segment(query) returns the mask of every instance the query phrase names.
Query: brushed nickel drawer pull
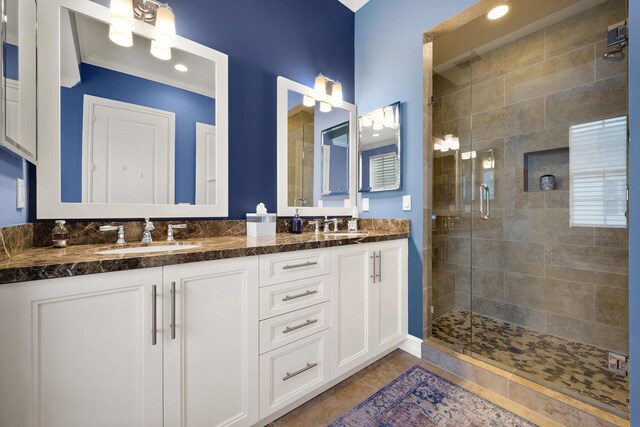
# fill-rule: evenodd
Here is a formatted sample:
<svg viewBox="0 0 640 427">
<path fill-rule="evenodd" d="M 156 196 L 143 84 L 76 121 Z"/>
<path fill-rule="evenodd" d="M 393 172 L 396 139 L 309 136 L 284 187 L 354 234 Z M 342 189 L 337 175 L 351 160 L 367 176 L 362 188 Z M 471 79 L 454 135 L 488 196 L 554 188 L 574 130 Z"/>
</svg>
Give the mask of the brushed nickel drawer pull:
<svg viewBox="0 0 640 427">
<path fill-rule="evenodd" d="M 171 282 L 171 323 L 170 327 L 171 331 L 171 338 L 173 341 L 176 337 L 176 289 L 175 282 Z"/>
<path fill-rule="evenodd" d="M 309 290 L 304 293 L 296 295 L 290 296 L 286 296 L 281 300 L 284 302 L 288 301 L 307 296 L 318 293 L 318 291 L 316 290 Z"/>
<path fill-rule="evenodd" d="M 376 257 L 375 253 L 372 255 L 370 255 L 370 259 L 372 259 L 373 263 L 373 272 L 371 276 L 370 274 L 370 278 L 374 280 L 373 281 L 374 285 L 376 282 Z"/>
<path fill-rule="evenodd" d="M 308 320 L 304 323 L 296 326 L 290 327 L 286 327 L 283 331 L 282 333 L 285 334 L 313 324 L 318 322 L 317 318 L 312 320 Z"/>
<path fill-rule="evenodd" d="M 298 375 L 315 367 L 319 364 L 317 363 L 307 363 L 306 367 L 292 373 L 287 372 L 285 377 L 281 380 L 285 381 L 290 379 Z"/>
<path fill-rule="evenodd" d="M 152 339 L 152 344 L 154 347 L 157 343 L 157 285 L 152 285 L 152 304 L 151 309 L 152 313 L 152 323 L 151 327 Z"/>
<path fill-rule="evenodd" d="M 316 265 L 319 263 L 316 261 L 310 261 L 304 263 L 292 265 L 286 265 L 282 267 L 283 270 L 287 270 L 292 269 Z"/>
</svg>

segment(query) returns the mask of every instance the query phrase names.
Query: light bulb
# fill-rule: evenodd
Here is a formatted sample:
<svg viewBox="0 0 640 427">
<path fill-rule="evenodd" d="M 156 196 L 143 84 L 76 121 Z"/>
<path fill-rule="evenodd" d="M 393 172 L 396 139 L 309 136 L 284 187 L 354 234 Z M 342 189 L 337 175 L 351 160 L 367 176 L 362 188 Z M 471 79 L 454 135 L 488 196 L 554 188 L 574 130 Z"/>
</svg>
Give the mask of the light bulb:
<svg viewBox="0 0 640 427">
<path fill-rule="evenodd" d="M 113 25 L 109 26 L 109 39 L 114 43 L 120 46 L 125 47 L 131 47 L 133 44 L 133 37 L 131 31 L 123 30 Z"/>
<path fill-rule="evenodd" d="M 154 40 L 163 45 L 170 48 L 176 46 L 176 38 L 175 17 L 172 11 L 167 7 L 159 7 L 156 12 L 156 18 Z"/>
<path fill-rule="evenodd" d="M 183 64 L 177 64 L 173 67 L 178 71 L 182 72 L 186 72 L 188 71 L 188 67 Z"/>
<path fill-rule="evenodd" d="M 303 100 L 303 105 L 308 107 L 312 107 L 315 106 L 315 102 L 314 98 L 308 95 L 304 95 Z"/>
<path fill-rule="evenodd" d="M 319 106 L 320 112 L 327 113 L 331 111 L 332 109 L 331 105 L 328 103 L 324 101 L 321 101 Z"/>
<path fill-rule="evenodd" d="M 376 133 L 372 134 L 372 137 L 378 137 L 381 135 L 379 133 Z"/>
<path fill-rule="evenodd" d="M 315 80 L 314 91 L 315 98 L 320 101 L 324 100 L 326 97 L 326 87 L 327 79 L 322 74 L 318 74 L 318 75 Z"/>
<path fill-rule="evenodd" d="M 455 136 L 452 140 L 450 147 L 453 150 L 458 150 L 460 147 L 459 139 L 456 137 Z"/>
<path fill-rule="evenodd" d="M 439 143 L 434 143 L 434 150 L 438 151 L 442 151 L 444 147 Z"/>
<path fill-rule="evenodd" d="M 395 128 L 395 116 L 393 107 L 386 107 L 384 110 L 384 126 L 388 127 L 389 128 Z"/>
<path fill-rule="evenodd" d="M 343 100 L 343 95 L 342 84 L 338 82 L 334 82 L 332 88 L 332 102 L 331 102 L 334 107 L 342 107 L 344 101 Z"/>
<path fill-rule="evenodd" d="M 132 32 L 134 28 L 134 16 L 132 0 L 111 0 L 109 12 L 109 24 L 122 32 L 129 31 L 127 32 Z"/>
<path fill-rule="evenodd" d="M 150 51 L 153 56 L 161 60 L 171 60 L 171 48 L 164 45 L 152 39 L 151 43 L 151 47 Z"/>
<path fill-rule="evenodd" d="M 504 4 L 497 6 L 490 10 L 487 15 L 487 18 L 491 20 L 496 20 L 503 17 L 504 16 L 508 13 L 510 8 L 508 4 Z"/>
</svg>

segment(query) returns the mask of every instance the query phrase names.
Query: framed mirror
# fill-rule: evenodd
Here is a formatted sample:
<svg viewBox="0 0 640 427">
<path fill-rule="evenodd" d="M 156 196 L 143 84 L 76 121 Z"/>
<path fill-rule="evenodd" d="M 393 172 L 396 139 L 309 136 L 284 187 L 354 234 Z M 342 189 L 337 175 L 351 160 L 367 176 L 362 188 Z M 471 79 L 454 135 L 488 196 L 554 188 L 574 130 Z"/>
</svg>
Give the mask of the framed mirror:
<svg viewBox="0 0 640 427">
<path fill-rule="evenodd" d="M 312 102 L 313 105 L 306 105 L 305 96 L 312 98 L 315 91 L 311 88 L 283 77 L 278 77 L 277 111 L 278 189 L 278 216 L 293 216 L 298 208 L 301 216 L 328 216 L 351 215 L 356 204 L 357 182 L 356 106 L 345 102 L 341 107 L 333 107 L 328 111 L 321 111 L 319 103 Z"/>
<path fill-rule="evenodd" d="M 38 131 L 51 137 L 40 139 L 41 161 L 38 170 L 38 218 L 224 217 L 228 215 L 228 99 L 227 55 L 178 36 L 175 45 L 159 56 L 152 44 L 154 26 L 136 19 L 131 37 L 124 45 L 116 43 L 110 32 L 108 8 L 87 0 L 40 0 L 38 28 L 41 32 L 52 36 L 38 40 L 39 106 L 41 112 Z"/>
<path fill-rule="evenodd" d="M 5 147 L 33 163 L 37 160 L 36 128 L 34 125 L 36 118 L 36 0 L 1 0 L 2 13 L 4 17 L 2 24 L 2 54 L 0 58 L 2 69 L 2 84 L 0 90 L 2 97 L 2 114 L 0 118 L 0 145 Z"/>
<path fill-rule="evenodd" d="M 359 143 L 359 192 L 374 192 L 396 190 L 401 189 L 401 146 L 400 103 L 398 102 L 359 117 L 358 121 Z"/>
</svg>

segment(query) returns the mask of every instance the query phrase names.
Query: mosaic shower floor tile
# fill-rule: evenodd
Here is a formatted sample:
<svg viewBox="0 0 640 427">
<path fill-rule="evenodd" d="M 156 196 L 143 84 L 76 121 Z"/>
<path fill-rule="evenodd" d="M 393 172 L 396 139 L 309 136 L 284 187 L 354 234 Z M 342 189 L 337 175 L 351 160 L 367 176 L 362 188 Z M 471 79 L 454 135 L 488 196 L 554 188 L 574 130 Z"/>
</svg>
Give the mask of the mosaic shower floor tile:
<svg viewBox="0 0 640 427">
<path fill-rule="evenodd" d="M 607 350 L 593 346 L 530 330 L 512 324 L 476 314 L 473 315 L 473 333 L 471 338 L 470 327 L 471 316 L 468 311 L 455 309 L 432 322 L 432 337 L 458 348 L 463 347 L 475 355 L 508 368 L 515 369 L 521 375 L 597 405 L 622 414 L 628 414 L 629 381 L 627 377 L 621 377 L 607 370 Z"/>
</svg>

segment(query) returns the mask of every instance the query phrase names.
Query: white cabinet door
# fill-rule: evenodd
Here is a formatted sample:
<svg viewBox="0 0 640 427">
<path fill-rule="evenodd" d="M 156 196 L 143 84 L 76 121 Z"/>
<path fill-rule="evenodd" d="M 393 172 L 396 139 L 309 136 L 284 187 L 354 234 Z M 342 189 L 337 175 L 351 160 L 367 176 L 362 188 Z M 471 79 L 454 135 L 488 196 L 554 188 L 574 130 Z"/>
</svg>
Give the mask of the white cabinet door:
<svg viewBox="0 0 640 427">
<path fill-rule="evenodd" d="M 372 245 L 364 244 L 332 248 L 331 252 L 332 296 L 332 378 L 339 376 L 366 361 L 373 356 L 373 333 L 372 294 L 373 290 L 371 276 L 373 272 L 372 258 L 373 254 Z"/>
<path fill-rule="evenodd" d="M 373 297 L 374 303 L 373 315 L 374 333 L 374 354 L 379 354 L 397 345 L 406 339 L 408 331 L 407 301 L 407 239 L 395 240 L 375 244 L 374 249 L 376 256 L 376 278 Z"/>
<path fill-rule="evenodd" d="M 164 321 L 165 427 L 181 427 L 248 426 L 257 422 L 259 416 L 258 383 L 258 328 L 259 322 L 258 291 L 258 256 L 164 267 L 164 280 L 165 312 Z"/>
<path fill-rule="evenodd" d="M 7 325 L 4 321 L 0 328 L 18 328 L 16 336 L 29 337 L 24 341 L 27 357 L 11 362 L 16 371 L 21 373 L 16 389 L 17 394 L 23 388 L 30 390 L 28 394 L 32 415 L 21 414 L 12 419 L 11 425 L 53 427 L 141 427 L 162 426 L 162 373 L 161 298 L 162 269 L 156 268 L 22 283 L 16 286 L 17 318 Z M 152 341 L 152 333 L 155 329 L 157 338 L 155 346 Z M 151 326 L 155 308 L 156 327 Z M 157 291 L 156 298 L 152 300 L 154 286 Z M 3 342 L 3 347 L 13 343 Z"/>
</svg>

